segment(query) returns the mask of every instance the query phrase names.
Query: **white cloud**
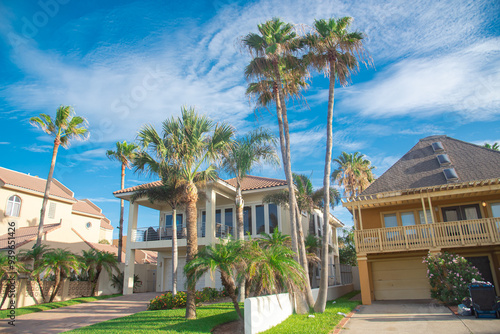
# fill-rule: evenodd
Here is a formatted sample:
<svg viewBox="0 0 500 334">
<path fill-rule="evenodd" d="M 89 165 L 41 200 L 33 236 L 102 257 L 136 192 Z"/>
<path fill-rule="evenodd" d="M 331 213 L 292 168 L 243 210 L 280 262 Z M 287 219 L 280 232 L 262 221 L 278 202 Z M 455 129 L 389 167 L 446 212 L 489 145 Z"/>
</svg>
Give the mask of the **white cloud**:
<svg viewBox="0 0 500 334">
<path fill-rule="evenodd" d="M 31 152 L 39 153 L 43 153 L 48 152 L 52 150 L 53 146 L 49 145 L 42 145 L 32 144 L 32 145 L 25 147 L 23 147 L 23 149 Z"/>
<path fill-rule="evenodd" d="M 108 202 L 112 203 L 116 203 L 120 202 L 120 200 L 115 198 L 97 197 L 93 198 L 89 198 L 89 200 L 95 203 L 108 203 Z"/>
<path fill-rule="evenodd" d="M 8 142 L 0 142 L 0 145 L 9 145 L 12 143 Z"/>
</svg>

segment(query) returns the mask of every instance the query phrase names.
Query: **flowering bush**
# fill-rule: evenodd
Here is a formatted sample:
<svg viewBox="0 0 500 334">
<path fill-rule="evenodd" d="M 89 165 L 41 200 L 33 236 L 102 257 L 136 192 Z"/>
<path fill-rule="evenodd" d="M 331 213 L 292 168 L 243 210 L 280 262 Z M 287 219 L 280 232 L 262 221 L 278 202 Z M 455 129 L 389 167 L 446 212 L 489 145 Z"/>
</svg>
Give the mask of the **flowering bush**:
<svg viewBox="0 0 500 334">
<path fill-rule="evenodd" d="M 479 273 L 478 269 L 473 266 L 464 258 L 458 255 L 444 252 L 439 255 L 433 255 L 429 254 L 423 261 L 427 266 L 427 275 L 431 288 L 431 297 L 450 304 L 459 304 L 463 298 L 469 296 L 468 286 L 473 279 L 482 280 L 481 274 Z"/>
</svg>

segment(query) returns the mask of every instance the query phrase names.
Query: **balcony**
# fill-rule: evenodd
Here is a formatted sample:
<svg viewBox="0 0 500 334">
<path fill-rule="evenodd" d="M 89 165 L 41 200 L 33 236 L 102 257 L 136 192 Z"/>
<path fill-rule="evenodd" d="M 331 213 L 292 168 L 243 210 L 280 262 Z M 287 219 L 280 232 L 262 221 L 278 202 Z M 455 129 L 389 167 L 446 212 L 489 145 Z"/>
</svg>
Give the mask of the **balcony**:
<svg viewBox="0 0 500 334">
<path fill-rule="evenodd" d="M 450 222 L 440 222 L 429 224 L 360 230 L 355 231 L 355 238 L 356 250 L 358 254 L 380 253 L 415 250 L 425 250 L 433 248 L 469 247 L 487 245 L 500 244 L 500 218 L 488 218 L 484 219 L 468 220 Z"/>
<path fill-rule="evenodd" d="M 132 229 L 132 242 L 144 242 L 166 240 L 172 240 L 173 235 L 173 231 L 171 227 L 143 227 L 145 228 Z M 224 238 L 232 234 L 232 227 L 230 226 L 222 225 L 218 223 L 216 226 L 216 238 Z M 186 239 L 187 233 L 186 228 L 177 228 L 177 240 Z M 205 238 L 205 225 L 198 224 L 198 238 Z"/>
</svg>

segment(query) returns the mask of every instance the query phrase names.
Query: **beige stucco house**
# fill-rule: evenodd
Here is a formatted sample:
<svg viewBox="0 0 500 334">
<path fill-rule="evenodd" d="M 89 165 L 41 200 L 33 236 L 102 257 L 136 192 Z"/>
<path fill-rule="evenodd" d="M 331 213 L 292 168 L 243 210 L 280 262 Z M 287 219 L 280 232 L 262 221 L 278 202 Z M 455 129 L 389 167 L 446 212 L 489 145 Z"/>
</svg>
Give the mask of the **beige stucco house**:
<svg viewBox="0 0 500 334">
<path fill-rule="evenodd" d="M 146 197 L 129 204 L 128 230 L 126 248 L 125 279 L 124 294 L 132 293 L 131 281 L 134 271 L 134 259 L 138 250 L 146 250 L 158 252 L 156 291 L 169 291 L 171 287 L 172 210 L 167 203 L 151 203 Z M 253 237 L 259 237 L 259 233 L 272 233 L 276 227 L 284 234 L 290 234 L 289 217 L 288 209 L 274 204 L 263 203 L 263 197 L 268 194 L 281 191 L 287 188 L 287 181 L 255 176 L 249 176 L 242 180 L 242 193 L 245 204 L 244 209 L 244 218 L 245 234 L 249 234 Z M 198 243 L 200 247 L 218 242 L 219 238 L 235 235 L 236 224 L 234 199 L 236 194 L 236 179 L 219 180 L 208 183 L 204 192 L 206 196 L 197 203 L 198 215 Z M 340 274 L 336 228 L 343 226 L 335 217 L 331 216 L 330 223 L 331 228 L 330 237 L 330 243 L 334 250 L 329 263 L 336 264 L 335 270 L 333 265 L 329 267 L 330 285 L 340 284 Z M 186 244 L 185 213 L 178 209 L 177 214 L 178 232 L 179 268 L 184 268 L 186 255 Z M 315 233 L 320 230 L 323 223 L 322 215 L 318 210 L 311 218 L 306 213 L 301 217 L 304 233 Z M 158 211 L 159 219 L 155 222 L 138 222 L 138 213 L 141 207 L 147 207 Z M 114 192 L 114 196 L 130 201 L 131 196 L 134 192 L 142 187 L 150 187 L 161 184 L 158 181 Z M 201 289 L 205 287 L 221 288 L 220 278 L 207 275 L 198 281 L 196 288 Z M 181 270 L 179 270 L 178 279 L 178 290 L 185 290 L 186 279 Z"/>
<path fill-rule="evenodd" d="M 373 300 L 416 299 L 430 298 L 430 288 L 422 259 L 429 253 L 451 252 L 463 256 L 479 269 L 484 279 L 493 283 L 500 295 L 500 152 L 445 136 L 431 136 L 421 140 L 358 197 L 342 204 L 353 213 L 356 228 L 355 240 L 363 304 L 370 304 Z"/>
</svg>

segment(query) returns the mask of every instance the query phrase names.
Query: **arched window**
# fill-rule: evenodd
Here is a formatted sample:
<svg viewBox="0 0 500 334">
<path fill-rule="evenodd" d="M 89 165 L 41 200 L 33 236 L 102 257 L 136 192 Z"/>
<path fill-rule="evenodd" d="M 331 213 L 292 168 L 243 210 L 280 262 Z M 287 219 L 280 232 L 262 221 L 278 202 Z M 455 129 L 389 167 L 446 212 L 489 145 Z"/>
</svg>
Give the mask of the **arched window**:
<svg viewBox="0 0 500 334">
<path fill-rule="evenodd" d="M 10 197 L 9 198 L 7 203 L 6 214 L 8 216 L 19 217 L 20 213 L 21 204 L 21 200 L 19 196 L 15 195 L 14 195 Z"/>
</svg>

